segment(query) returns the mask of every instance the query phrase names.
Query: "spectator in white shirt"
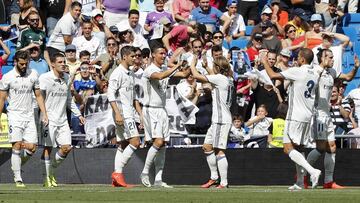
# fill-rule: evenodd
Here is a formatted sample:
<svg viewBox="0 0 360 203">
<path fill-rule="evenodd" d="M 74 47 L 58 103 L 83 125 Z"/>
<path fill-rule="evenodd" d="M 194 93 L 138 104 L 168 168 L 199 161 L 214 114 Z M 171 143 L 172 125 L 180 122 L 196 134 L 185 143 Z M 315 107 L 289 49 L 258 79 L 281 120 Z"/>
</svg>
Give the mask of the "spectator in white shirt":
<svg viewBox="0 0 360 203">
<path fill-rule="evenodd" d="M 231 0 L 233 1 L 228 1 L 227 7 L 228 11 L 223 14 L 228 17 L 229 17 L 231 21 L 230 24 L 228 31 L 225 35 L 226 37 L 226 41 L 230 43 L 230 42 L 232 39 L 236 39 L 240 37 L 245 35 L 245 31 L 246 29 L 243 17 L 239 14 L 237 12 L 237 0 Z"/>
<path fill-rule="evenodd" d="M 71 4 L 71 8 L 69 12 L 60 19 L 56 25 L 53 32 L 48 41 L 47 48 L 45 52 L 45 57 L 49 65 L 50 63 L 51 65 L 50 59 L 54 54 L 58 52 L 63 52 L 64 54 L 66 45 L 72 44 L 73 39 L 77 34 L 80 26 L 78 20 L 81 14 L 82 5 L 78 2 L 76 1 Z"/>
<path fill-rule="evenodd" d="M 92 32 L 93 28 L 92 23 L 88 21 L 89 22 L 83 22 L 81 27 L 83 35 L 78 37 L 74 38 L 73 43 L 76 47 L 77 53 L 77 57 L 78 57 L 80 52 L 84 50 L 86 50 L 90 52 L 90 59 L 91 61 L 95 59 L 101 54 L 105 52 L 98 38 L 92 36 Z"/>
</svg>

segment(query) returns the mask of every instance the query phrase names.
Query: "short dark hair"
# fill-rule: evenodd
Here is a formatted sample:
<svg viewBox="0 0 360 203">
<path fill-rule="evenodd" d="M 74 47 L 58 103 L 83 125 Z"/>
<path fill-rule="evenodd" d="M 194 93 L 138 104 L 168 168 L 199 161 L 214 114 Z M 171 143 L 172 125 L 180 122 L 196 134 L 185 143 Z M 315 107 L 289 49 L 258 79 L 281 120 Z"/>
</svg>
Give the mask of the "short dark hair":
<svg viewBox="0 0 360 203">
<path fill-rule="evenodd" d="M 91 53 L 89 51 L 85 50 L 81 51 L 79 54 L 79 58 L 83 57 L 84 56 L 91 56 Z"/>
<path fill-rule="evenodd" d="M 303 56 L 307 64 L 309 64 L 313 61 L 314 55 L 311 49 L 305 48 L 301 48 L 299 52 L 299 55 Z"/>
<path fill-rule="evenodd" d="M 212 37 L 216 36 L 214 35 L 220 33 L 223 37 L 224 35 L 221 31 L 217 30 L 219 31 L 216 31 L 212 33 Z"/>
<path fill-rule="evenodd" d="M 233 115 L 232 119 L 233 121 L 236 120 L 240 120 L 242 123 L 244 121 L 243 117 L 240 115 Z"/>
<path fill-rule="evenodd" d="M 288 105 L 285 103 L 280 103 L 277 108 L 277 113 L 276 117 L 279 118 L 285 119 L 287 114 L 288 109 Z"/>
<path fill-rule="evenodd" d="M 322 62 L 322 56 L 324 52 L 333 52 L 329 49 L 325 49 L 319 48 L 318 51 L 317 56 L 319 64 L 323 63 Z"/>
<path fill-rule="evenodd" d="M 151 53 L 153 53 L 157 52 L 158 49 L 164 49 L 166 48 L 162 45 L 159 44 L 154 46 L 151 48 Z"/>
<path fill-rule="evenodd" d="M 82 8 L 82 4 L 80 3 L 81 2 L 75 1 L 71 3 L 71 9 L 72 9 L 77 6 L 81 8 Z"/>
<path fill-rule="evenodd" d="M 60 57 L 65 57 L 65 55 L 61 52 L 57 52 L 51 56 L 50 60 L 52 63 L 56 62 L 56 59 Z"/>
<path fill-rule="evenodd" d="M 144 48 L 141 50 L 141 54 L 143 58 L 148 57 L 150 57 L 150 49 L 148 48 Z"/>
<path fill-rule="evenodd" d="M 219 51 L 223 51 L 221 46 L 219 45 L 214 45 L 211 49 L 211 53 Z"/>
<path fill-rule="evenodd" d="M 139 17 L 140 14 L 138 10 L 132 9 L 130 11 L 129 9 L 128 16 L 129 17 L 133 14 L 138 15 Z"/>
<path fill-rule="evenodd" d="M 121 48 L 121 57 L 127 56 L 131 54 L 132 52 L 136 52 L 136 51 L 135 47 L 131 46 L 125 46 Z"/>
<path fill-rule="evenodd" d="M 16 52 L 14 56 L 14 61 L 19 61 L 19 59 L 29 60 L 30 59 L 30 55 L 29 51 L 24 51 L 20 50 Z"/>
<path fill-rule="evenodd" d="M 338 0 L 329 0 L 328 6 L 329 5 L 338 5 Z"/>
</svg>

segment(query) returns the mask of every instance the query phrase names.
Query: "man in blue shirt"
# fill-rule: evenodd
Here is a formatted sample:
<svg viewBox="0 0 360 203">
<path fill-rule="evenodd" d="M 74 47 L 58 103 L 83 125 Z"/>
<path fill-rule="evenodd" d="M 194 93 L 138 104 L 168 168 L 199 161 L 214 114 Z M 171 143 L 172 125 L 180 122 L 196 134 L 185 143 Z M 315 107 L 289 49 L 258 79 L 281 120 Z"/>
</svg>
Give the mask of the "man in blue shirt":
<svg viewBox="0 0 360 203">
<path fill-rule="evenodd" d="M 209 0 L 200 0 L 199 3 L 199 7 L 195 8 L 191 13 L 190 18 L 191 21 L 198 23 L 205 24 L 207 28 L 207 30 L 212 32 L 217 31 L 220 26 L 220 20 L 223 21 L 223 25 L 221 29 L 222 33 L 226 33 L 225 31 L 227 30 L 230 24 L 231 20 L 230 18 L 226 16 L 219 10 L 209 5 Z"/>
<path fill-rule="evenodd" d="M 42 57 L 41 59 L 40 52 L 40 48 L 37 46 L 35 46 L 29 49 L 30 53 L 30 60 L 29 67 L 32 69 L 36 70 L 38 73 L 40 75 L 49 71 L 49 67 L 46 61 Z"/>
</svg>

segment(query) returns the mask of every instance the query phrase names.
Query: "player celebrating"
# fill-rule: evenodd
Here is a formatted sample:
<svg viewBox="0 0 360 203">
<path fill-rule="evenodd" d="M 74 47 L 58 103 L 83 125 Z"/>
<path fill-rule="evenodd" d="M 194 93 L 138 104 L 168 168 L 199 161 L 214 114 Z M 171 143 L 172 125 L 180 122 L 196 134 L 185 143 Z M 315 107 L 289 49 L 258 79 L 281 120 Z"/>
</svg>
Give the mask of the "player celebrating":
<svg viewBox="0 0 360 203">
<path fill-rule="evenodd" d="M 314 139 L 316 142 L 316 149 L 314 149 L 308 154 L 307 160 L 312 166 L 320 156 L 325 153 L 324 161 L 325 175 L 323 188 L 328 189 L 340 189 L 345 188 L 333 182 L 333 175 L 335 164 L 335 155 L 336 151 L 335 136 L 335 126 L 333 125 L 330 113 L 330 100 L 335 78 L 350 80 L 355 76 L 360 63 L 357 56 L 354 57 L 355 65 L 353 70 L 346 74 L 341 73 L 337 74 L 336 70 L 332 68 L 334 63 L 333 54 L 331 50 L 327 49 L 323 49 L 318 52 L 317 57 L 320 64 L 314 67 L 320 74 L 319 84 L 318 88 L 316 104 L 316 112 L 314 116 L 313 133 Z M 303 181 L 303 178 L 299 179 Z"/>
<path fill-rule="evenodd" d="M 204 188 L 208 188 L 218 183 L 218 170 L 219 170 L 221 181 L 217 187 L 219 189 L 228 187 L 227 173 L 228 169 L 228 162 L 226 158 L 225 152 L 227 145 L 227 140 L 232 124 L 232 118 L 230 108 L 232 101 L 232 94 L 234 90 L 234 87 L 231 67 L 225 57 L 222 56 L 215 59 L 213 63 L 213 73 L 205 76 L 200 74 L 195 67 L 197 57 L 193 57 L 195 59 L 191 65 L 191 72 L 194 78 L 203 83 L 209 82 L 213 85 L 212 96 L 212 123 L 207 132 L 204 142 L 203 147 L 210 170 L 211 174 L 211 179 L 200 187 Z"/>
<path fill-rule="evenodd" d="M 152 139 L 153 143 L 148 152 L 145 162 L 144 168 L 140 176 L 142 184 L 147 187 L 151 187 L 151 185 L 148 174 L 153 162 L 155 162 L 155 179 L 154 186 L 159 187 L 171 187 L 162 181 L 162 174 L 165 161 L 165 142 L 169 140 L 169 122 L 167 112 L 165 108 L 166 97 L 166 93 L 169 77 L 173 76 L 176 77 L 187 77 L 191 71 L 188 68 L 186 71 L 176 72 L 182 63 L 180 62 L 175 66 L 168 69 L 164 64 L 166 56 L 166 51 L 164 47 L 157 46 L 152 49 L 153 63 L 145 69 L 143 74 L 144 86 L 143 112 L 145 136 Z"/>
<path fill-rule="evenodd" d="M 128 162 L 132 155 L 139 146 L 140 144 L 140 140 L 139 135 L 135 121 L 134 108 L 134 94 L 135 80 L 133 71 L 128 68 L 133 65 L 136 55 L 136 49 L 131 46 L 124 46 L 121 50 L 122 61 L 120 65 L 114 70 L 110 77 L 108 91 L 107 93 L 109 101 L 113 111 L 114 120 L 116 124 L 117 140 L 121 142 L 117 150 L 115 157 L 115 170 L 112 174 L 112 185 L 115 187 L 130 187 L 125 181 L 123 174 L 123 168 Z"/>
<path fill-rule="evenodd" d="M 12 145 L 11 167 L 14 174 L 14 180 L 17 187 L 25 187 L 22 180 L 21 173 L 21 165 L 26 163 L 27 160 L 35 153 L 38 140 L 36 127 L 34 117 L 34 109 L 32 108 L 33 100 L 32 95 L 35 93 L 36 100 L 43 115 L 43 120 L 44 125 L 48 125 L 48 120 L 43 98 L 39 89 L 38 73 L 28 67 L 30 56 L 27 51 L 17 51 L 14 56 L 15 68 L 9 72 L 5 74 L 0 82 L 0 112 L 2 112 L 6 99 L 8 100 L 9 104 L 7 108 L 8 113 L 9 133 L 9 140 Z"/>
<path fill-rule="evenodd" d="M 303 47 L 298 54 L 297 62 L 301 67 L 295 67 L 279 73 L 274 72 L 268 63 L 266 58 L 262 57 L 262 63 L 263 63 L 267 73 L 271 79 L 278 79 L 282 80 L 286 79 L 290 81 L 289 94 L 289 107 L 286 119 L 284 133 L 284 152 L 289 155 L 290 159 L 310 173 L 311 176 L 312 188 L 317 186 L 321 171 L 312 167 L 298 150 L 307 144 L 309 140 L 311 131 L 310 121 L 314 107 L 315 95 L 315 89 L 318 83 L 319 76 L 317 72 L 309 65 L 312 61 L 314 56 L 312 50 Z"/>
<path fill-rule="evenodd" d="M 52 70 L 44 74 L 39 77 L 40 89 L 45 101 L 45 103 L 49 118 L 49 124 L 47 127 L 43 127 L 44 147 L 42 158 L 45 164 L 45 170 L 44 187 L 57 187 L 57 183 L 55 177 L 55 169 L 63 162 L 67 155 L 71 150 L 71 134 L 68 122 L 67 121 L 67 115 L 66 111 L 67 107 L 78 117 L 83 125 L 85 121 L 73 100 L 70 91 L 70 76 L 66 73 L 65 56 L 60 52 L 55 54 L 51 59 Z M 55 148 L 60 145 L 60 148 L 57 152 L 54 159 L 51 162 L 50 155 L 53 146 Z"/>
</svg>

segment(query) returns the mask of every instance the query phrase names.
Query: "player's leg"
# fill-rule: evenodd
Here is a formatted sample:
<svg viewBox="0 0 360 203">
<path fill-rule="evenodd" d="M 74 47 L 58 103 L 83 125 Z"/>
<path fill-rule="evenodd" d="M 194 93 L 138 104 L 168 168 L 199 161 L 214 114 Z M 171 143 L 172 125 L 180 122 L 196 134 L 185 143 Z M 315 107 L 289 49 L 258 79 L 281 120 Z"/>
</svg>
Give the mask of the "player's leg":
<svg viewBox="0 0 360 203">
<path fill-rule="evenodd" d="M 22 165 L 23 165 L 30 159 L 35 152 L 37 147 L 38 139 L 37 128 L 35 122 L 35 120 L 31 120 L 33 121 L 24 122 L 23 140 L 22 147 L 23 150 L 21 154 L 23 156 L 21 157 Z"/>
<path fill-rule="evenodd" d="M 25 185 L 23 183 L 21 175 L 21 150 L 22 142 L 20 141 L 16 142 L 13 142 L 12 145 L 12 149 L 11 164 L 11 168 L 13 172 L 14 176 L 14 181 L 17 187 L 25 187 Z"/>
<path fill-rule="evenodd" d="M 228 162 L 225 153 L 227 146 L 229 131 L 230 133 L 231 124 L 217 124 L 217 128 L 216 137 L 215 135 L 213 146 L 216 150 L 217 167 L 219 171 L 221 181 L 219 186 L 216 188 L 224 188 L 228 187 L 228 181 L 227 177 L 228 171 Z"/>
<path fill-rule="evenodd" d="M 210 178 L 207 183 L 204 184 L 200 187 L 204 188 L 208 188 L 214 185 L 218 184 L 218 180 L 219 178 L 218 174 L 217 161 L 215 153 L 213 146 L 214 140 L 214 136 L 216 132 L 216 124 L 212 124 L 208 130 L 204 141 L 203 148 L 210 171 Z"/>
<path fill-rule="evenodd" d="M 50 154 L 51 156 L 52 147 L 46 146 L 44 146 L 43 153 L 41 158 L 44 164 L 44 170 L 45 168 L 44 175 L 44 181 L 43 186 L 46 187 L 53 187 L 51 183 L 50 176 L 52 173 L 51 169 L 52 169 L 51 165 L 51 161 Z"/>
<path fill-rule="evenodd" d="M 335 165 L 336 148 L 335 139 L 333 140 L 328 142 L 328 144 L 326 148 L 326 151 L 324 159 L 325 176 L 324 180 L 324 184 L 323 188 L 326 189 L 343 189 L 344 187 L 339 185 L 334 182 L 333 177 L 333 176 Z"/>
<path fill-rule="evenodd" d="M 123 144 L 122 147 L 123 151 L 120 155 L 117 161 L 115 171 L 112 175 L 113 183 L 117 186 L 127 187 L 130 185 L 126 184 L 125 179 L 123 175 L 123 169 L 130 159 L 132 155 L 135 151 L 140 145 L 140 140 L 136 125 L 133 119 L 128 119 L 130 120 L 125 120 L 124 126 L 125 128 L 124 132 L 122 136 L 121 135 L 122 139 L 126 139 L 121 143 L 128 143 L 127 145 Z"/>
</svg>

